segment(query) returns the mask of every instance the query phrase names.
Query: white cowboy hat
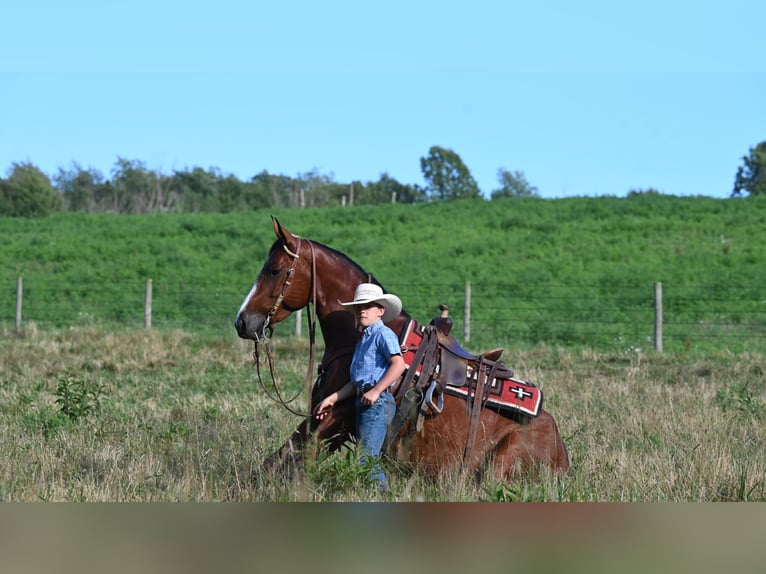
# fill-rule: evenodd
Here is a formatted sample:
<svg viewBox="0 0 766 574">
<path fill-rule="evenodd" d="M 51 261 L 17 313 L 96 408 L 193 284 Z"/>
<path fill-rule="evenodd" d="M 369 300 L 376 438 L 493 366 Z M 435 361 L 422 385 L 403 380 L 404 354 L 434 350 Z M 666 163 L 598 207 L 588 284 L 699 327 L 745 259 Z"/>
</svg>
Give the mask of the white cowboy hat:
<svg viewBox="0 0 766 574">
<path fill-rule="evenodd" d="M 372 303 L 378 303 L 384 307 L 385 311 L 382 317 L 383 322 L 387 322 L 399 315 L 402 308 L 401 300 L 396 295 L 388 293 L 384 293 L 381 287 L 377 285 L 368 283 L 362 283 L 356 288 L 353 301 L 349 302 L 338 302 L 343 306 L 350 307 Z"/>
</svg>

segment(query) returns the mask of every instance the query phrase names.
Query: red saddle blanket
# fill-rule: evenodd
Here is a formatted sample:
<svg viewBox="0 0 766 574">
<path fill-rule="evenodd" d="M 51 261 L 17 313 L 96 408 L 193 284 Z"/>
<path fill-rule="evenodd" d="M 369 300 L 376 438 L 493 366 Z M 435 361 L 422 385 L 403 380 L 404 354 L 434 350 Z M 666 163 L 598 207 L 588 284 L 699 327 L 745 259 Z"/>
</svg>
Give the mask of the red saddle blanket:
<svg viewBox="0 0 766 574">
<path fill-rule="evenodd" d="M 494 378 L 486 388 L 484 397 L 487 406 L 496 408 L 501 411 L 508 409 L 525 413 L 531 416 L 537 416 L 542 405 L 542 391 L 531 383 L 513 378 L 505 379 Z M 470 388 L 467 384 L 462 386 L 445 386 L 445 393 L 466 398 L 475 394 L 475 389 Z"/>
<path fill-rule="evenodd" d="M 526 381 L 511 377 L 509 378 L 492 378 L 485 389 L 484 394 L 485 405 L 500 411 L 511 411 L 524 413 L 530 416 L 537 416 L 542 406 L 543 396 L 541 389 Z M 402 336 L 401 340 L 404 360 L 409 367 L 413 364 L 416 352 L 423 339 L 422 328 L 415 321 L 411 321 Z M 467 362 L 465 382 L 459 385 L 447 384 L 444 388 L 445 393 L 467 399 L 474 396 L 476 379 L 477 375 L 474 364 Z M 421 365 L 416 365 L 417 375 L 421 375 Z M 436 373 L 429 373 L 428 376 L 434 375 L 438 379 L 438 365 Z"/>
</svg>

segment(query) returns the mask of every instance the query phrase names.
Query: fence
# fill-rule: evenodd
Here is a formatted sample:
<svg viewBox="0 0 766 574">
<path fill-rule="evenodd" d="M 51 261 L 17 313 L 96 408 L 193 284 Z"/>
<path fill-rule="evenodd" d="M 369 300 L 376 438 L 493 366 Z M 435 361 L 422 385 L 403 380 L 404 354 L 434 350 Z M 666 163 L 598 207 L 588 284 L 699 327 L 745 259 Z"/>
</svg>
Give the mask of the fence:
<svg viewBox="0 0 766 574">
<path fill-rule="evenodd" d="M 712 292 L 704 286 L 664 286 L 658 282 L 637 286 L 585 286 L 555 285 L 525 289 L 521 285 L 478 283 L 435 284 L 423 282 L 403 284 L 396 288 L 411 315 L 424 323 L 438 313 L 438 304 L 447 303 L 454 323 L 453 331 L 467 346 L 479 349 L 490 346 L 546 343 L 663 351 L 687 350 L 692 347 L 737 350 L 763 349 L 766 342 L 766 303 L 760 295 L 760 287 L 737 287 L 726 293 Z M 54 327 L 113 323 L 150 329 L 154 327 L 205 328 L 233 334 L 233 318 L 250 286 L 207 286 L 151 281 L 84 281 L 68 285 L 55 281 L 39 280 L 27 283 L 17 277 L 14 296 L 12 288 L 0 292 L 0 323 L 6 322 L 6 310 L 15 309 L 15 328 L 20 329 L 26 323 Z M 301 336 L 306 314 L 296 313 L 292 329 L 283 329 L 280 333 Z"/>
</svg>

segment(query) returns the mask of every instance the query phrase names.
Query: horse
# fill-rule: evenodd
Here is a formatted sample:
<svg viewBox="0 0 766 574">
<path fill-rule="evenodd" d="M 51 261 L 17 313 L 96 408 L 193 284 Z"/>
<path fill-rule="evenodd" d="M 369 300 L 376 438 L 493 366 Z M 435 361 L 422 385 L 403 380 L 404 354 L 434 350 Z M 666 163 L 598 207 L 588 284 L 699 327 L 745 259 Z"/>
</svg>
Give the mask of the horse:
<svg viewBox="0 0 766 574">
<path fill-rule="evenodd" d="M 318 320 L 324 343 L 324 350 L 313 386 L 310 380 L 313 358 L 313 339 L 307 385 L 311 387 L 309 411 L 287 441 L 262 464 L 270 472 L 287 469 L 292 473 L 301 469 L 310 440 L 315 439 L 333 451 L 354 440 L 355 406 L 353 399 L 337 402 L 329 414 L 320 420 L 310 414 L 324 397 L 336 391 L 349 380 L 349 369 L 355 345 L 360 336 L 354 314 L 340 305 L 340 301 L 351 301 L 357 284 L 365 282 L 380 283 L 353 260 L 335 249 L 292 233 L 272 217 L 273 228 L 276 238 L 250 292 L 245 297 L 236 315 L 235 328 L 240 338 L 254 340 L 256 363 L 260 347 L 266 347 L 276 325 L 296 311 L 307 307 L 311 309 L 309 327 L 313 337 L 314 321 Z M 538 472 L 549 467 L 554 473 L 565 473 L 569 467 L 569 458 L 554 418 L 542 408 L 533 416 L 503 412 L 489 408 L 466 408 L 472 394 L 442 393 L 439 397 L 438 414 L 434 410 L 417 421 L 400 421 L 401 431 L 391 438 L 386 452 L 404 465 L 418 469 L 423 475 L 437 478 L 443 472 L 465 471 L 480 479 L 489 473 L 499 480 L 510 481 L 521 473 Z M 417 324 L 403 308 L 399 316 L 386 323 L 402 340 L 405 330 Z M 404 392 L 396 392 L 398 408 L 403 409 Z M 440 342 L 449 339 L 443 331 L 438 333 Z M 477 396 L 481 390 L 474 380 L 474 392 Z M 421 328 L 421 337 L 428 333 Z M 475 404 L 480 397 L 472 396 Z"/>
</svg>

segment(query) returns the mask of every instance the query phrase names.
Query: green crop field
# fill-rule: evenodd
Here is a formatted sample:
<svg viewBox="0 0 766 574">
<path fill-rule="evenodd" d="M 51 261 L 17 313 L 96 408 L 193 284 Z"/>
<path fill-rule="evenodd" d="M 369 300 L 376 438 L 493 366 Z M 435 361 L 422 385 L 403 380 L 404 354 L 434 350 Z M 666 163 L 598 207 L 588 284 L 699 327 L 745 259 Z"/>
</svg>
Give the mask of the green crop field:
<svg viewBox="0 0 766 574">
<path fill-rule="evenodd" d="M 269 212 L 132 216 L 63 214 L 43 219 L 0 219 L 0 396 L 1 440 L 0 500 L 162 501 L 173 500 L 397 500 L 671 501 L 766 500 L 764 408 L 766 357 L 766 252 L 766 202 L 755 198 L 736 200 L 639 195 L 626 198 L 485 201 L 274 211 L 288 230 L 345 252 L 404 300 L 406 310 L 423 322 L 431 318 L 440 302 L 450 303 L 458 339 L 463 328 L 466 282 L 471 285 L 470 349 L 504 346 L 506 362 L 523 378 L 537 383 L 545 393 L 546 409 L 556 418 L 573 462 L 569 475 L 529 477 L 513 484 L 475 483 L 456 474 L 435 485 L 404 469 L 390 468 L 392 490 L 386 497 L 368 492 L 349 450 L 315 461 L 301 484 L 278 482 L 261 473 L 260 462 L 287 438 L 299 420 L 270 401 L 257 384 L 251 358 L 252 344 L 238 339 L 232 326 L 235 312 L 252 285 L 274 239 Z M 300 391 L 308 360 L 308 342 L 285 321 L 274 340 L 279 379 L 287 393 Z M 654 285 L 663 287 L 664 353 L 653 351 Z M 143 329 L 144 291 L 149 278 L 153 288 L 152 330 Z M 14 325 L 18 279 L 23 285 L 22 323 Z"/>
<path fill-rule="evenodd" d="M 766 264 L 766 202 L 756 198 L 726 200 L 640 195 L 623 198 L 522 199 L 277 211 L 273 212 L 290 231 L 343 251 L 403 299 L 406 308 L 417 320 L 428 321 L 441 302 L 450 304 L 457 331 L 462 333 L 467 283 L 471 293 L 470 345 L 478 348 L 502 345 L 520 347 L 542 343 L 609 349 L 651 348 L 654 331 L 654 284 L 661 281 L 663 293 L 664 348 L 668 350 L 759 350 L 766 338 Z M 4 240 L 0 252 L 0 324 L 13 325 L 18 277 L 23 281 L 23 318 L 41 327 L 84 325 L 143 325 L 145 282 L 153 280 L 153 325 L 229 332 L 235 312 L 252 285 L 274 237 L 268 211 L 233 213 L 135 216 L 64 214 L 44 219 L 0 219 Z"/>
</svg>

